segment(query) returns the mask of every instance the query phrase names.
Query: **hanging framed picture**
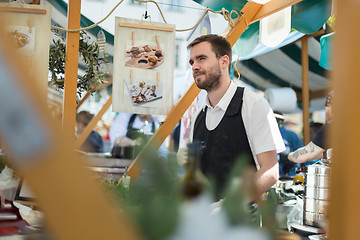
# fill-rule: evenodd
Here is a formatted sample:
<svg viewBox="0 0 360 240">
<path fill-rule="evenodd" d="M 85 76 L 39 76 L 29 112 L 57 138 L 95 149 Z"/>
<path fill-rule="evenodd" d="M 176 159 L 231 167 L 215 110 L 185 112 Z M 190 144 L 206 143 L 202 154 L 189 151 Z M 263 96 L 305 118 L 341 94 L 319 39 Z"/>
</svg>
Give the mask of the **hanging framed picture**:
<svg viewBox="0 0 360 240">
<path fill-rule="evenodd" d="M 39 85 L 42 90 L 44 101 L 47 97 L 48 81 L 49 48 L 51 21 L 51 6 L 45 5 L 37 5 L 17 3 L 0 3 L 0 19 L 5 31 L 16 51 L 23 59 L 25 68 L 26 68 L 29 75 L 34 76 L 35 84 Z"/>
<path fill-rule="evenodd" d="M 166 115 L 171 110 L 173 103 L 173 83 L 175 51 L 175 29 L 174 25 L 129 19 L 117 17 L 115 21 L 115 29 L 113 75 L 113 112 L 125 112 L 141 114 L 147 114 Z"/>
</svg>

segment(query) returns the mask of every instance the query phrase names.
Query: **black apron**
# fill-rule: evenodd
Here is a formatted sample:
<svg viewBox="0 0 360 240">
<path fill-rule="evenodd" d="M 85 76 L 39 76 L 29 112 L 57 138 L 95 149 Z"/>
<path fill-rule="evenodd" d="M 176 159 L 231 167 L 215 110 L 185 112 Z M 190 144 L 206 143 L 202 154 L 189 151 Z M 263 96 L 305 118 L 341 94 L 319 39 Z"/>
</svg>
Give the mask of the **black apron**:
<svg viewBox="0 0 360 240">
<path fill-rule="evenodd" d="M 245 129 L 241 112 L 243 100 L 243 96 L 244 88 L 238 87 L 226 111 L 224 116 L 216 128 L 210 131 L 206 128 L 206 118 L 207 106 L 205 110 L 200 112 L 195 122 L 194 128 L 193 139 L 195 141 L 201 141 L 205 143 L 205 148 L 201 157 L 200 168 L 205 176 L 215 181 L 214 191 L 216 199 L 222 198 L 224 191 L 229 179 L 230 174 L 233 168 L 235 162 L 239 156 L 245 155 L 249 160 L 249 165 L 256 167 L 252 154 Z"/>
</svg>

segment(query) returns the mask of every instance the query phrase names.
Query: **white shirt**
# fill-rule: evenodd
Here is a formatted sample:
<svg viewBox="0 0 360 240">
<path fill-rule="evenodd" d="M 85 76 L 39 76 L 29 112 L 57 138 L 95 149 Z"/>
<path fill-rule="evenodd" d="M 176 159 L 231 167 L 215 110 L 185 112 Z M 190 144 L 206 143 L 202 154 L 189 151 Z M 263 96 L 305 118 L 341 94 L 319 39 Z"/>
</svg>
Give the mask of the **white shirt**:
<svg viewBox="0 0 360 240">
<path fill-rule="evenodd" d="M 285 148 L 277 123 L 272 110 L 266 99 L 261 96 L 260 95 L 245 89 L 243 97 L 243 103 L 241 112 L 242 114 L 244 125 L 249 143 L 257 168 L 260 168 L 256 156 L 257 154 L 273 150 L 277 150 L 277 153 L 282 152 Z M 231 82 L 229 88 L 219 102 L 214 108 L 210 106 L 209 100 L 207 97 L 206 106 L 208 107 L 206 115 L 206 126 L 208 130 L 212 130 L 216 128 L 222 119 L 236 91 L 237 87 L 235 83 Z M 205 110 L 205 106 L 196 113 L 192 118 L 190 136 L 192 141 L 194 124 L 199 112 Z"/>
</svg>

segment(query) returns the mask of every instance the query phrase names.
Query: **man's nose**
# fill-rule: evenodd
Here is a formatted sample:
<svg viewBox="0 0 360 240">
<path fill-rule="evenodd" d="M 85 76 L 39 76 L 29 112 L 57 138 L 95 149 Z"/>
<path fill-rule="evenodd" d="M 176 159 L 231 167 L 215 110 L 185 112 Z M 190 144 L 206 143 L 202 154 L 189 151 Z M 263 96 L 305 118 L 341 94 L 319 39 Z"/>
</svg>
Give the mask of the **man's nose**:
<svg viewBox="0 0 360 240">
<path fill-rule="evenodd" d="M 200 68 L 198 64 L 197 63 L 193 63 L 192 68 L 193 71 L 199 70 Z"/>
</svg>

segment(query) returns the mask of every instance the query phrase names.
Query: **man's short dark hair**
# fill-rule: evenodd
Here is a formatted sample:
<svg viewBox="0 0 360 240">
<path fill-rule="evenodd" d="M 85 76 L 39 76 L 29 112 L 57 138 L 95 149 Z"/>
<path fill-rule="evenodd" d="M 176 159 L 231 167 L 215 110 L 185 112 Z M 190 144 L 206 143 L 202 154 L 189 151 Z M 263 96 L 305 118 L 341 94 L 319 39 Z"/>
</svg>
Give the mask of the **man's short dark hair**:
<svg viewBox="0 0 360 240">
<path fill-rule="evenodd" d="M 91 121 L 94 116 L 94 115 L 87 111 L 82 111 L 76 114 L 76 121 L 82 123 L 86 126 L 87 126 L 90 121 Z"/>
<path fill-rule="evenodd" d="M 202 42 L 209 42 L 216 57 L 219 58 L 225 55 L 229 56 L 229 72 L 230 72 L 232 61 L 232 48 L 231 44 L 227 41 L 227 39 L 221 36 L 213 34 L 209 34 L 207 35 L 203 35 L 193 40 L 187 47 L 189 50 L 194 46 Z"/>
</svg>

